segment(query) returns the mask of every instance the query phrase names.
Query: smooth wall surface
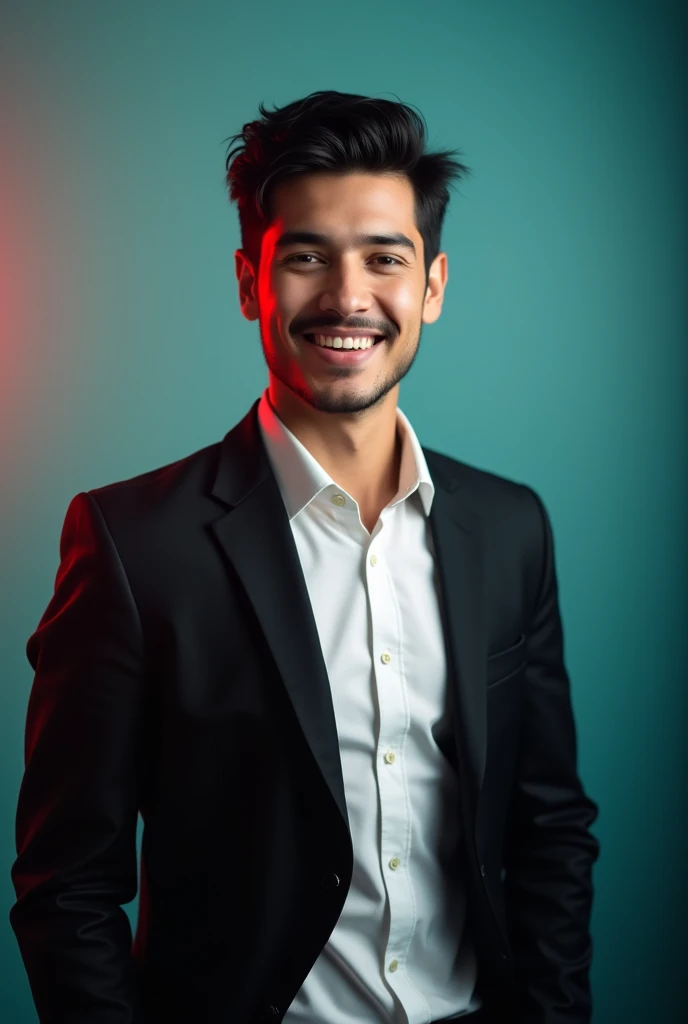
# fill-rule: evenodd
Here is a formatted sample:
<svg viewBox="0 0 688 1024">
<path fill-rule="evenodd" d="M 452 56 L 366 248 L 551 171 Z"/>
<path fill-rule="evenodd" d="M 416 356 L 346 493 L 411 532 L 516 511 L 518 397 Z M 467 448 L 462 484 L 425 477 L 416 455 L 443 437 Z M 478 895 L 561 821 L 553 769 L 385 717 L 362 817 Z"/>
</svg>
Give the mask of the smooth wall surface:
<svg viewBox="0 0 688 1024">
<path fill-rule="evenodd" d="M 256 324 L 243 320 L 238 305 L 232 253 L 239 243 L 237 216 L 223 189 L 225 139 L 257 115 L 258 102 L 282 105 L 319 88 L 371 94 L 416 104 L 428 122 L 431 147 L 459 147 L 474 173 L 452 198 L 443 239 L 450 279 L 442 317 L 424 329 L 420 355 L 402 387 L 401 404 L 425 445 L 535 487 L 548 505 L 554 527 L 567 660 L 578 724 L 581 776 L 602 811 L 596 828 L 603 850 L 596 871 L 594 994 L 598 1024 L 680 1020 L 686 903 L 686 472 L 687 440 L 685 4 L 662 2 L 459 0 L 325 3 L 98 2 L 29 0 L 6 5 L 0 32 L 0 605 L 0 1005 L 3 1019 L 18 1024 L 37 1020 L 9 921 L 16 799 L 22 771 L 24 719 L 32 676 L 24 648 L 52 594 L 62 520 L 75 493 L 152 469 L 218 440 L 243 415 L 267 381 Z"/>
</svg>

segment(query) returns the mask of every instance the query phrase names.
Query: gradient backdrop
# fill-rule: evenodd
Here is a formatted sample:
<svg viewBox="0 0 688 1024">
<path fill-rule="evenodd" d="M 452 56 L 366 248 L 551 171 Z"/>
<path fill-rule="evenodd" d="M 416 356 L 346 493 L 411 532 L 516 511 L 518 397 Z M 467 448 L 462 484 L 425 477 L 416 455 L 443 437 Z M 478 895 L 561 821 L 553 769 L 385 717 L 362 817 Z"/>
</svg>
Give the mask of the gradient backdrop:
<svg viewBox="0 0 688 1024">
<path fill-rule="evenodd" d="M 0 30 L 0 331 L 0 870 L 0 1016 L 12 1024 L 36 1022 L 29 988 L 7 915 L 14 898 L 8 871 L 14 856 L 13 818 L 23 762 L 24 719 L 32 676 L 24 648 L 52 594 L 61 524 L 74 494 L 149 470 L 218 440 L 246 411 L 267 380 L 256 326 L 240 316 L 233 265 L 239 221 L 223 190 L 224 139 L 257 115 L 258 101 L 281 105 L 320 88 L 374 94 L 418 105 L 428 121 L 431 146 L 459 147 L 474 173 L 452 197 L 443 238 L 451 274 L 442 318 L 424 329 L 420 356 L 402 388 L 401 404 L 425 445 L 535 487 L 545 500 L 554 524 L 566 650 L 578 725 L 581 775 L 602 810 L 596 830 L 604 851 L 596 869 L 594 992 L 597 1024 L 680 1020 L 686 902 L 686 580 L 687 460 L 685 3 L 461 0 L 293 3 L 27 1 L 6 6 Z"/>
</svg>

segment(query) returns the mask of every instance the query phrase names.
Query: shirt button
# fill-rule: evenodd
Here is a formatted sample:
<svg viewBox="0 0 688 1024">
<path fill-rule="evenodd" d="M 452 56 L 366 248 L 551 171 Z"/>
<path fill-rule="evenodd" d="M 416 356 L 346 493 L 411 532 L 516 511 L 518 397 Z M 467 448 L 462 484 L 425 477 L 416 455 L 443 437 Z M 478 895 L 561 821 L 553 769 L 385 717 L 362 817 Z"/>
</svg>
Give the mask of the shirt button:
<svg viewBox="0 0 688 1024">
<path fill-rule="evenodd" d="M 399 866 L 401 862 L 398 857 L 393 857 L 389 862 L 389 866 L 392 870 L 396 870 Z"/>
<path fill-rule="evenodd" d="M 374 553 L 370 557 L 370 565 L 374 567 L 377 563 L 377 557 Z"/>
<path fill-rule="evenodd" d="M 390 653 L 385 651 L 381 655 L 381 659 L 382 663 L 387 664 L 391 663 L 391 655 Z"/>
<path fill-rule="evenodd" d="M 340 508 L 346 504 L 346 499 L 344 495 L 337 493 L 331 497 L 332 503 Z"/>
<path fill-rule="evenodd" d="M 387 751 L 384 756 L 384 761 L 388 764 L 393 764 L 395 761 L 395 754 L 391 751 Z"/>
<path fill-rule="evenodd" d="M 389 965 L 389 969 L 391 972 L 395 972 L 398 968 L 399 965 L 397 960 L 395 959 L 391 961 Z"/>
</svg>

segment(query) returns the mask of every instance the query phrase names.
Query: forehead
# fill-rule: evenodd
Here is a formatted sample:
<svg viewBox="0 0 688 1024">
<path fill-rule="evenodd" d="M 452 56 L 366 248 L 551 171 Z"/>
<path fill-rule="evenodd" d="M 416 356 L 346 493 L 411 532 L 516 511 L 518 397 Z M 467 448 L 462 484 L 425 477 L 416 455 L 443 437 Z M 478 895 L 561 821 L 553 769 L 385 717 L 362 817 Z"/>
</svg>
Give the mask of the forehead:
<svg viewBox="0 0 688 1024">
<path fill-rule="evenodd" d="M 279 183 L 271 195 L 271 225 L 290 226 L 330 228 L 335 232 L 353 224 L 416 233 L 413 189 L 409 180 L 404 176 L 388 174 L 318 172 L 298 176 Z"/>
</svg>

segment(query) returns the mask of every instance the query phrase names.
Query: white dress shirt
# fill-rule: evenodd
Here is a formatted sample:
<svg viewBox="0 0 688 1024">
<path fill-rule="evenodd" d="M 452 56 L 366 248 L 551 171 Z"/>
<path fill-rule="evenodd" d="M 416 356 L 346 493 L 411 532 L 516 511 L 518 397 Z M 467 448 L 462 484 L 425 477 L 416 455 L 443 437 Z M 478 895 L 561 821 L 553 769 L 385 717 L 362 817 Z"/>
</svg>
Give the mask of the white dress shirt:
<svg viewBox="0 0 688 1024">
<path fill-rule="evenodd" d="M 478 1009 L 481 1000 L 474 993 L 476 966 L 470 935 L 465 925 L 466 907 L 459 843 L 459 793 L 456 772 L 437 745 L 436 736 L 452 734 L 446 703 L 446 665 L 432 543 L 427 520 L 435 492 L 419 442 L 402 410 L 396 410 L 402 450 L 398 493 L 381 514 L 371 534 L 362 524 L 357 502 L 332 479 L 276 415 L 265 390 L 257 407 L 260 428 L 285 504 L 309 594 L 331 688 L 354 857 L 353 879 L 343 910 L 329 940 L 284 1017 L 286 1024 L 424 1024 Z"/>
</svg>

